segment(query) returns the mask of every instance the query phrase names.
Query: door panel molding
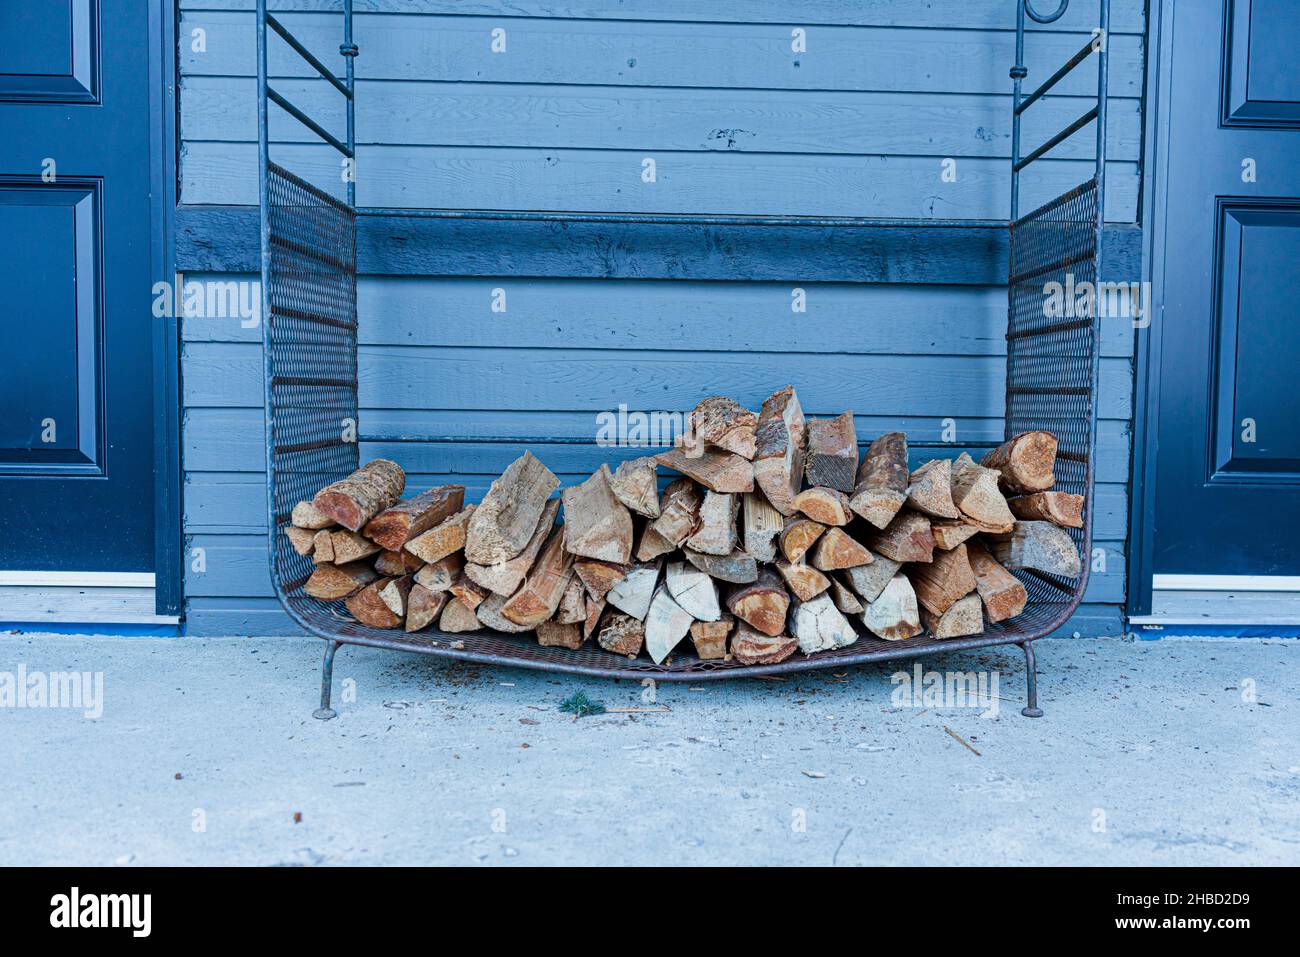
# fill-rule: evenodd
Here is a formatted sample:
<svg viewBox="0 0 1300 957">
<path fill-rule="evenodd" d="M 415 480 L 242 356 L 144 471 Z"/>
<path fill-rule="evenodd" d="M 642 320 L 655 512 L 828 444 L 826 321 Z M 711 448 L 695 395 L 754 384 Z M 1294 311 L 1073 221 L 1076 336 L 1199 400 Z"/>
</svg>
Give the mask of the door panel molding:
<svg viewBox="0 0 1300 957">
<path fill-rule="evenodd" d="M 1252 55 L 1262 60 L 1288 56 L 1282 44 L 1295 44 L 1294 24 L 1256 22 L 1256 0 L 1227 0 L 1225 7 L 1223 58 L 1221 73 L 1222 97 L 1221 125 L 1264 128 L 1300 127 L 1300 77 L 1292 71 L 1279 71 L 1290 75 L 1295 90 L 1273 89 L 1259 79 L 1258 70 L 1252 75 Z M 1276 45 L 1260 49 L 1266 43 Z"/>
<path fill-rule="evenodd" d="M 25 69 L 0 73 L 0 102 L 34 102 L 96 104 L 100 102 L 100 52 L 99 5 L 97 0 L 68 0 L 68 20 L 66 24 L 54 24 L 56 31 L 61 25 L 67 32 L 67 61 L 62 63 L 27 63 Z M 7 31 L 12 35 L 20 35 L 21 31 L 15 29 Z M 17 3 L 8 13 L 15 16 Z M 0 31 L 8 26 L 0 19 Z M 31 49 L 33 45 L 25 45 L 23 49 Z"/>
</svg>

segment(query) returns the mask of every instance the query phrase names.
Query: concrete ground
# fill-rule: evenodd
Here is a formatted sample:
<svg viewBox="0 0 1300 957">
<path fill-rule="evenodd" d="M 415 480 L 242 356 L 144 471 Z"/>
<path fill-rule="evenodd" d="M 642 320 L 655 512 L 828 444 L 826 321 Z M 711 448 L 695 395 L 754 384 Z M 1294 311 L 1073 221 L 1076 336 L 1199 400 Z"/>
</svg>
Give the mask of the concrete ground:
<svg viewBox="0 0 1300 957">
<path fill-rule="evenodd" d="M 1300 642 L 1278 640 L 1057 640 L 1038 643 L 1042 719 L 1023 718 L 1024 668 L 1019 649 L 922 659 L 924 669 L 998 671 L 996 717 L 971 707 L 892 701 L 891 674 L 912 663 L 762 680 L 660 686 L 653 704 L 632 684 L 475 666 L 358 648 L 341 649 L 335 671 L 336 721 L 313 720 L 321 644 L 304 638 L 174 639 L 17 634 L 0 636 L 0 699 L 9 673 L 11 694 L 0 715 L 0 864 L 277 864 L 955 864 L 1298 864 L 1300 849 Z M 94 720 L 71 708 L 14 707 L 12 689 L 20 672 L 103 672 L 102 716 Z M 579 688 L 608 707 L 667 709 L 572 718 L 556 706 Z"/>
</svg>

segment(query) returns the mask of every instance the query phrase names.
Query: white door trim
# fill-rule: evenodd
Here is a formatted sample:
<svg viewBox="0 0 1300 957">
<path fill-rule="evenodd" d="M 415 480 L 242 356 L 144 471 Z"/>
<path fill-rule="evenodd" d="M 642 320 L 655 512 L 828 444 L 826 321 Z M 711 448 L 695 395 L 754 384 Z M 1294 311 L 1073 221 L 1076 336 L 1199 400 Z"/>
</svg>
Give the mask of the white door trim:
<svg viewBox="0 0 1300 957">
<path fill-rule="evenodd" d="M 0 586 L 70 587 L 105 588 L 155 588 L 155 574 L 144 572 L 89 572 L 67 571 L 26 571 L 0 570 Z"/>
<path fill-rule="evenodd" d="M 1286 592 L 1300 592 L 1300 576 L 1254 576 L 1155 574 L 1153 578 L 1153 590 L 1246 592 L 1251 591 Z"/>
</svg>

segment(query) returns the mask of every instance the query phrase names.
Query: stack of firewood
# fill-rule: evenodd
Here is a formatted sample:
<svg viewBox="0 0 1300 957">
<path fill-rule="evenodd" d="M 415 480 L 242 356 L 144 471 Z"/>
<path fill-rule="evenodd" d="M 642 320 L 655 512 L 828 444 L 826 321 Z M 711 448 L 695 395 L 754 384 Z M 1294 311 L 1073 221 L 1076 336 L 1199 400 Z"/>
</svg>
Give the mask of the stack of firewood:
<svg viewBox="0 0 1300 957">
<path fill-rule="evenodd" d="M 560 480 L 528 451 L 511 464 L 477 506 L 463 504 L 464 487 L 447 484 L 402 501 L 405 474 L 393 461 L 377 459 L 295 507 L 287 534 L 297 552 L 317 563 L 304 591 L 321 600 L 343 600 L 356 620 L 371 627 L 458 633 L 486 628 L 515 635 L 534 632 L 540 644 L 576 649 L 593 638 L 607 651 L 663 662 L 689 633 L 699 658 L 768 663 L 851 645 L 860 637 L 851 617 L 880 639 L 895 641 L 927 632 L 936 639 L 972 635 L 1023 612 L 1027 590 L 1007 569 L 1030 569 L 1074 579 L 1080 575 L 1080 553 L 1064 528 L 1082 527 L 1082 496 L 1053 490 L 1057 439 L 1047 431 L 1020 434 L 975 462 L 967 453 L 909 468 L 906 436 L 896 432 L 880 436 L 861 456 L 852 413 L 806 421 L 792 386 L 769 396 L 757 415 L 725 397 L 708 397 L 690 414 L 687 438 L 669 451 L 605 467 L 552 499 Z M 680 474 L 659 491 L 658 466 Z"/>
</svg>

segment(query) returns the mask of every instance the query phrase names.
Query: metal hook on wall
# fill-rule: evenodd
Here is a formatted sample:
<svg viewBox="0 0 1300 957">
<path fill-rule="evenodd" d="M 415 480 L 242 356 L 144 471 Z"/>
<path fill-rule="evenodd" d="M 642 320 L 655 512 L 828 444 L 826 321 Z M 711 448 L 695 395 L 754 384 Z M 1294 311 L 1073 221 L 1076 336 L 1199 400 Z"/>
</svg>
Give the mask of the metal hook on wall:
<svg viewBox="0 0 1300 957">
<path fill-rule="evenodd" d="M 1031 19 L 1040 24 L 1046 24 L 1054 22 L 1060 18 L 1066 11 L 1069 4 L 1069 0 L 1059 0 L 1059 5 L 1057 9 L 1049 15 L 1043 15 L 1038 13 L 1033 6 L 1031 0 L 1023 0 L 1024 9 Z"/>
</svg>

